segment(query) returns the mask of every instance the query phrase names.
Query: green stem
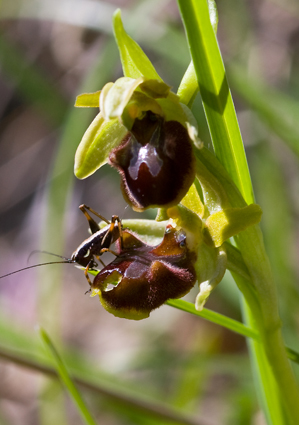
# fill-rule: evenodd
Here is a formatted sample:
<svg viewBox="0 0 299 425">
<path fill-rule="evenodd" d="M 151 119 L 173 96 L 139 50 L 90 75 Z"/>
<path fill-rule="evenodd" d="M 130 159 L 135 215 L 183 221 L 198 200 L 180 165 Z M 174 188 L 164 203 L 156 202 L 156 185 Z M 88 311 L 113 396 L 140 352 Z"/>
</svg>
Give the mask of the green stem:
<svg viewBox="0 0 299 425">
<path fill-rule="evenodd" d="M 213 311 L 205 308 L 200 311 L 196 310 L 194 304 L 183 300 L 168 300 L 165 304 L 178 309 L 187 312 L 224 327 L 245 337 L 254 338 L 252 339 L 258 340 L 260 339 L 259 334 L 254 330 L 246 326 L 242 323 L 223 315 Z"/>
<path fill-rule="evenodd" d="M 289 422 L 295 425 L 299 423 L 299 394 L 298 387 L 287 357 L 281 333 L 281 325 L 275 288 L 273 281 L 269 262 L 263 244 L 261 231 L 258 226 L 252 226 L 241 233 L 235 238 L 250 276 L 250 283 L 244 279 L 235 279 L 239 287 L 245 297 L 255 324 L 261 336 L 264 350 L 277 384 L 277 388 L 289 418 Z M 244 206 L 245 202 L 236 186 L 231 181 L 229 176 L 214 156 L 206 149 L 196 150 L 197 162 L 197 173 L 199 178 L 204 177 L 203 190 L 207 179 L 212 186 L 216 178 L 217 184 L 212 191 L 212 195 L 219 190 L 219 183 L 222 187 L 219 195 L 220 199 L 225 193 L 231 206 L 236 207 Z M 211 173 L 211 179 L 207 176 Z"/>
<path fill-rule="evenodd" d="M 254 329 L 247 326 L 242 323 L 221 314 L 205 308 L 201 311 L 196 310 L 194 304 L 181 299 L 179 300 L 169 300 L 165 303 L 170 306 L 185 312 L 195 315 L 211 322 L 220 326 L 222 326 L 245 337 L 251 338 L 257 342 L 261 342 L 260 334 Z M 299 364 L 299 353 L 289 347 L 285 347 L 287 354 L 289 359 L 298 364 Z"/>
</svg>

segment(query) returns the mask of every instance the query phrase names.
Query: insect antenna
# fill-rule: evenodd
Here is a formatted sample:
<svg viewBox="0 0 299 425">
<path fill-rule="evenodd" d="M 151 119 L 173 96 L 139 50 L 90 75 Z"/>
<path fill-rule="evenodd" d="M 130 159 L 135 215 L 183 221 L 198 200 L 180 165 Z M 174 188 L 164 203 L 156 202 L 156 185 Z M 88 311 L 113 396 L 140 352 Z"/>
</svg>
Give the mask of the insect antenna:
<svg viewBox="0 0 299 425">
<path fill-rule="evenodd" d="M 28 258 L 27 263 L 31 260 L 30 259 L 32 256 L 33 255 L 37 253 L 43 253 L 54 256 L 60 258 L 61 258 L 66 261 L 69 262 L 70 259 L 67 258 L 63 256 L 56 254 L 55 254 L 51 252 L 39 250 L 35 250 L 31 252 Z"/>
<path fill-rule="evenodd" d="M 0 279 L 4 278 L 13 274 L 15 274 L 22 271 L 33 268 L 46 265 L 55 264 L 70 263 L 75 263 L 75 261 L 68 259 L 64 260 L 66 261 L 59 261 L 43 263 L 38 264 L 30 266 L 23 268 L 20 269 L 9 273 L 4 275 L 0 276 Z"/>
</svg>

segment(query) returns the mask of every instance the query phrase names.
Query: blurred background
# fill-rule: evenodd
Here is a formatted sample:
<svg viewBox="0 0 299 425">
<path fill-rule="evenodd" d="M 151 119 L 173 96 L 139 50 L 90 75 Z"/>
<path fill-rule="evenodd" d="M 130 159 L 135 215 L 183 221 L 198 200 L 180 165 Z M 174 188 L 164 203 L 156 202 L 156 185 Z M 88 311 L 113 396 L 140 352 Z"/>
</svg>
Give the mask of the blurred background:
<svg viewBox="0 0 299 425">
<path fill-rule="evenodd" d="M 87 221 L 77 207 L 84 202 L 109 219 L 113 213 L 123 218 L 155 218 L 155 210 L 140 215 L 130 210 L 121 196 L 117 172 L 106 166 L 86 180 L 78 181 L 73 174 L 74 154 L 84 132 L 97 111 L 73 108 L 78 93 L 97 91 L 106 83 L 122 76 L 120 60 L 112 34 L 111 16 L 120 6 L 126 30 L 143 48 L 164 80 L 176 91 L 190 58 L 177 5 L 174 0 L 111 0 L 1 0 L 0 9 L 0 276 L 26 266 L 33 250 L 45 250 L 68 257 L 88 235 Z M 129 394 L 154 403 L 162 401 L 194 419 L 194 424 L 212 425 L 223 424 L 261 425 L 265 423 L 258 406 L 244 338 L 203 320 L 165 306 L 152 313 L 149 319 L 139 322 L 116 318 L 105 311 L 97 299 L 84 294 L 88 287 L 83 273 L 70 265 L 50 265 L 11 276 L 0 281 L 0 424 L 82 424 L 77 411 L 57 381 L 40 372 L 38 367 L 46 358 L 35 325 L 40 325 L 46 329 L 71 368 L 104 389 L 112 387 L 121 398 L 106 398 L 98 391 L 84 390 L 83 394 L 98 422 L 108 424 L 161 424 L 166 422 L 123 402 L 122 397 Z M 299 5 L 296 0 L 224 0 L 217 2 L 219 16 L 218 39 L 226 67 L 246 149 L 257 201 L 264 210 L 262 227 L 278 290 L 286 344 L 299 351 L 298 331 L 299 183 Z M 241 321 L 239 295 L 228 272 L 224 280 L 210 298 L 206 307 Z M 199 95 L 193 109 L 199 125 L 200 136 L 207 146 L 211 146 Z M 33 254 L 29 264 L 55 260 L 45 254 Z M 186 299 L 194 301 L 195 289 Z"/>
</svg>

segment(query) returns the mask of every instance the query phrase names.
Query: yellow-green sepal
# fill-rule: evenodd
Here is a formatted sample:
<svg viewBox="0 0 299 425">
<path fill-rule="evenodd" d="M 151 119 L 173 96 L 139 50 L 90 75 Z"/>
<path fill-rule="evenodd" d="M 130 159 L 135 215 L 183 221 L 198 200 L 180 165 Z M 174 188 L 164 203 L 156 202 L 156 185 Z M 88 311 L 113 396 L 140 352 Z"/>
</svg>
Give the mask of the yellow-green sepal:
<svg viewBox="0 0 299 425">
<path fill-rule="evenodd" d="M 128 35 L 124 29 L 123 24 L 121 18 L 121 12 L 118 8 L 113 16 L 113 26 L 115 38 L 117 43 L 120 54 L 122 64 L 123 72 L 126 77 L 134 78 L 138 78 L 142 76 L 152 79 L 162 80 L 156 71 L 149 59 L 145 54 L 138 44 Z"/>
<path fill-rule="evenodd" d="M 156 99 L 156 101 L 160 106 L 163 111 L 163 115 L 164 115 L 166 121 L 177 121 L 185 127 L 187 126 L 186 122 L 188 121 L 188 118 L 186 114 L 184 109 L 182 107 L 177 96 L 172 92 L 170 92 L 168 97 L 164 98 Z"/>
<path fill-rule="evenodd" d="M 74 171 L 77 178 L 82 179 L 87 178 L 108 161 L 109 154 L 112 149 L 120 143 L 127 133 L 127 129 L 121 124 L 117 118 L 112 120 L 106 121 L 103 117 L 101 113 L 99 113 L 88 128 L 83 137 L 76 151 Z"/>
</svg>

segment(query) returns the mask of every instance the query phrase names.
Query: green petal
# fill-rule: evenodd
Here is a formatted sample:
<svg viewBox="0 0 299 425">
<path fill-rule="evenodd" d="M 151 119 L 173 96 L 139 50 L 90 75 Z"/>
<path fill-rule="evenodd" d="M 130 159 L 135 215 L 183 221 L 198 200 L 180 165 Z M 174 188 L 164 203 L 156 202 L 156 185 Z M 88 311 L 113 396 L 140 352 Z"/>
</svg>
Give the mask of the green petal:
<svg viewBox="0 0 299 425">
<path fill-rule="evenodd" d="M 171 87 L 162 81 L 161 80 L 153 79 L 147 79 L 140 85 L 140 89 L 146 94 L 151 97 L 156 98 L 165 98 L 169 95 Z"/>
<path fill-rule="evenodd" d="M 132 96 L 136 88 L 144 81 L 143 77 L 136 79 L 125 77 L 119 78 L 111 87 L 111 82 L 103 88 L 100 100 L 101 111 L 105 119 L 108 120 L 112 118 L 120 117 L 123 113 L 124 109 Z"/>
<path fill-rule="evenodd" d="M 135 109 L 139 111 L 139 113 L 135 112 L 136 113 L 131 113 L 131 116 L 135 118 L 139 116 L 140 116 L 141 112 L 147 111 L 149 110 L 156 114 L 163 116 L 164 116 L 164 113 L 162 109 L 157 100 L 153 99 L 154 98 L 149 97 L 141 92 L 137 91 L 135 91 L 132 96 L 127 106 L 127 110 Z"/>
<path fill-rule="evenodd" d="M 175 110 L 172 114 L 173 116 L 181 119 L 185 124 L 186 117 L 178 102 L 175 104 L 169 99 L 160 99 L 164 96 L 168 96 L 170 88 L 163 82 L 156 80 L 146 80 L 144 76 L 137 79 L 122 77 L 117 80 L 114 84 L 110 83 L 106 84 L 103 89 L 100 98 L 100 108 L 104 118 L 107 120 L 114 118 L 118 118 L 124 124 L 127 129 L 131 128 L 136 118 L 141 118 L 144 111 L 149 110 L 164 117 L 164 113 L 158 101 L 164 101 L 166 110 L 171 108 Z M 169 96 L 177 102 L 176 96 Z M 166 107 L 168 103 L 170 106 Z"/>
<path fill-rule="evenodd" d="M 188 120 L 188 118 L 181 105 L 179 102 L 173 102 L 174 98 L 173 97 L 169 97 L 165 99 L 156 99 L 156 102 L 160 105 L 163 110 L 164 116 L 166 121 L 173 121 L 171 120 L 177 121 L 181 124 L 186 128 L 186 123 Z"/>
<path fill-rule="evenodd" d="M 74 106 L 77 107 L 99 107 L 100 105 L 100 97 L 101 91 L 98 91 L 94 93 L 84 93 L 77 96 L 76 101 Z"/>
<path fill-rule="evenodd" d="M 196 310 L 201 311 L 203 308 L 211 292 L 222 280 L 224 276 L 227 266 L 227 255 L 225 249 L 222 247 L 216 250 L 217 254 L 215 262 L 214 270 L 209 279 L 201 282 L 199 294 L 197 295 L 195 304 Z M 200 279 L 199 282 L 200 284 Z"/>
<path fill-rule="evenodd" d="M 213 214 L 206 220 L 205 224 L 208 230 L 208 232 L 213 241 L 215 246 L 218 247 L 222 245 L 224 241 L 244 230 L 249 227 L 260 222 L 262 214 L 262 211 L 259 205 L 255 204 L 252 204 L 243 208 L 230 208 L 219 211 Z"/>
<path fill-rule="evenodd" d="M 158 74 L 150 61 L 138 44 L 125 32 L 122 22 L 121 17 L 121 13 L 119 9 L 114 13 L 113 20 L 114 33 L 120 54 L 123 70 L 123 72 L 126 77 L 137 78 L 144 76 L 147 78 L 152 79 L 162 80 Z"/>
<path fill-rule="evenodd" d="M 99 168 L 107 162 L 110 151 L 119 144 L 126 134 L 127 130 L 117 119 L 105 121 L 101 113 L 99 113 L 88 128 L 81 141 L 76 152 L 75 159 L 75 166 L 74 171 L 77 178 L 83 179 L 94 173 Z"/>
</svg>

